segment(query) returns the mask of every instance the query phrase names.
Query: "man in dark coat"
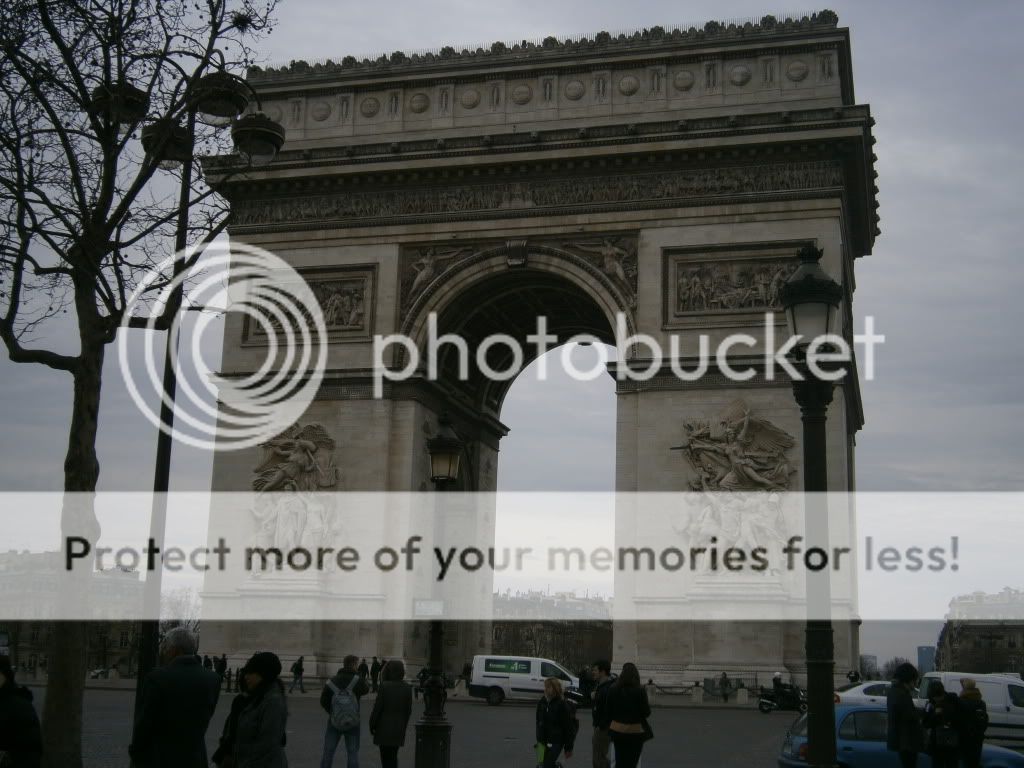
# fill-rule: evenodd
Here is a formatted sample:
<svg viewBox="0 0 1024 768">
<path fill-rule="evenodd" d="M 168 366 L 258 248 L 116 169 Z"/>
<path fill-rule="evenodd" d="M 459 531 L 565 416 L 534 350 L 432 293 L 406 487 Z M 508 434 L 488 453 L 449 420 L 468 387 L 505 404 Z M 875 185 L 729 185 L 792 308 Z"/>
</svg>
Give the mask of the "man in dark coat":
<svg viewBox="0 0 1024 768">
<path fill-rule="evenodd" d="M 220 690 L 220 678 L 213 671 L 204 669 L 201 661 L 195 654 L 197 646 L 195 636 L 184 627 L 178 627 L 169 632 L 162 643 L 161 656 L 165 665 L 151 672 L 144 683 L 140 713 L 135 724 L 129 752 L 134 764 L 140 768 L 156 768 L 162 766 L 181 768 L 208 768 L 205 735 L 209 722 L 215 710 Z"/>
<path fill-rule="evenodd" d="M 376 656 L 374 656 L 370 668 L 370 674 L 372 690 L 375 694 L 378 690 L 381 670 L 382 670 L 382 665 Z"/>
<path fill-rule="evenodd" d="M 7 753 L 12 768 L 39 768 L 42 751 L 42 743 L 39 719 L 33 706 L 31 693 L 26 687 L 16 685 L 13 668 L 8 657 L 0 655 L 0 753 Z"/>
<path fill-rule="evenodd" d="M 916 768 L 918 754 L 924 747 L 924 736 L 919 714 L 913 702 L 911 689 L 918 678 L 918 671 L 911 663 L 903 663 L 895 669 L 893 682 L 887 695 L 887 711 L 888 715 L 887 736 L 887 750 L 898 752 L 902 768 Z"/>
<path fill-rule="evenodd" d="M 593 727 L 592 752 L 592 762 L 593 768 L 610 768 L 609 754 L 610 743 L 610 736 L 609 729 L 611 722 L 607 707 L 607 700 L 609 689 L 614 681 L 610 673 L 610 662 L 602 659 L 595 662 L 593 667 L 596 685 L 592 697 L 592 715 Z"/>
</svg>

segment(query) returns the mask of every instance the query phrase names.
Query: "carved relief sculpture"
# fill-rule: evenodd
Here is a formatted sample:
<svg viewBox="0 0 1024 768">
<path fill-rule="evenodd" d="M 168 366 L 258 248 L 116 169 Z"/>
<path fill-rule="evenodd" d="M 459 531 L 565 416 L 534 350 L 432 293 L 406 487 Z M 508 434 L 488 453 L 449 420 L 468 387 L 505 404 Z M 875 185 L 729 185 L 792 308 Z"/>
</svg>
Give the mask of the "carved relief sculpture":
<svg viewBox="0 0 1024 768">
<path fill-rule="evenodd" d="M 256 524 L 250 546 L 264 549 L 277 548 L 286 553 L 298 546 L 312 551 L 330 541 L 335 517 L 332 499 L 329 495 L 314 492 L 337 487 L 338 478 L 334 458 L 335 443 L 321 424 L 295 425 L 259 447 L 264 451 L 251 487 L 259 493 L 251 511 Z M 253 576 L 260 575 L 258 559 L 253 559 Z"/>
<path fill-rule="evenodd" d="M 636 252 L 635 245 L 618 243 L 611 239 L 605 238 L 595 245 L 575 243 L 574 248 L 589 254 L 595 254 L 600 258 L 599 267 L 623 293 L 626 298 L 628 307 L 635 307 L 636 273 L 635 274 Z M 626 270 L 631 264 L 633 268 L 633 274 L 628 276 Z"/>
<path fill-rule="evenodd" d="M 252 481 L 253 490 L 262 493 L 274 491 L 314 491 L 337 486 L 337 469 L 334 462 L 335 441 L 327 435 L 325 428 L 319 424 L 309 424 L 304 427 L 296 424 L 284 432 L 260 446 L 263 452 L 260 463 L 255 470 L 256 477 Z"/>
<path fill-rule="evenodd" d="M 725 491 L 786 490 L 795 471 L 786 455 L 795 443 L 795 439 L 783 430 L 766 420 L 752 417 L 749 408 L 743 400 L 736 400 L 720 417 L 714 429 L 710 421 L 691 421 L 684 423 L 685 443 L 672 449 L 681 451 L 698 475 L 689 485 L 693 491 Z"/>
<path fill-rule="evenodd" d="M 676 531 L 691 541 L 706 542 L 715 537 L 720 547 L 737 547 L 749 551 L 756 547 L 765 547 L 770 551 L 781 551 L 787 528 L 782 507 L 782 493 L 789 488 L 791 477 L 796 471 L 787 455 L 796 442 L 793 437 L 767 420 L 751 416 L 749 405 L 737 398 L 719 417 L 713 428 L 711 421 L 691 421 L 684 423 L 685 441 L 671 450 L 681 450 L 697 476 L 689 482 L 690 490 L 701 493 L 698 513 L 686 516 L 687 524 Z"/>
<path fill-rule="evenodd" d="M 776 308 L 780 306 L 780 289 L 796 266 L 792 260 L 774 260 L 770 261 L 737 261 L 693 263 L 678 262 L 676 266 L 676 313 L 701 312 L 712 310 L 747 310 Z"/>
<path fill-rule="evenodd" d="M 830 161 L 810 161 L 799 163 L 779 163 L 763 165 L 568 179 L 538 179 L 522 184 L 528 206 L 566 206 L 666 200 L 737 193 L 784 191 L 841 186 L 842 171 L 838 164 Z M 237 226 L 287 222 L 388 217 L 431 214 L 447 216 L 454 212 L 481 213 L 503 209 L 508 198 L 507 184 L 465 184 L 433 188 L 411 188 L 403 190 L 356 192 L 343 191 L 328 195 L 260 200 L 240 200 L 234 207 L 233 216 Z"/>
</svg>

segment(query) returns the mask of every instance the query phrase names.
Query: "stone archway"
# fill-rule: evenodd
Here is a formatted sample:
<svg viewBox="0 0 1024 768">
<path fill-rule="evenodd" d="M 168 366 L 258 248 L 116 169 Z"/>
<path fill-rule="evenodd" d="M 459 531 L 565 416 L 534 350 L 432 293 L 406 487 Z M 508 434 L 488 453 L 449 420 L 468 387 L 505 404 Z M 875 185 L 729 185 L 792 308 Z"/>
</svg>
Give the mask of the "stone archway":
<svg viewBox="0 0 1024 768">
<path fill-rule="evenodd" d="M 332 325 L 329 375 L 302 423 L 319 435 L 318 450 L 336 465 L 338 490 L 415 491 L 428 487 L 424 447 L 441 411 L 450 411 L 477 451 L 475 488 L 492 489 L 501 436 L 500 406 L 507 387 L 474 373 L 467 387 L 417 376 L 387 384 L 376 398 L 373 337 L 406 332 L 422 347 L 427 318 L 434 310 L 443 329 L 479 335 L 492 330 L 521 332 L 536 313 L 552 309 L 559 334 L 613 331 L 616 312 L 624 312 L 628 330 L 694 350 L 698 334 L 763 333 L 776 277 L 791 267 L 801 244 L 824 249 L 823 267 L 844 286 L 843 333 L 851 334 L 855 261 L 871 251 L 877 229 L 871 109 L 854 101 L 849 33 L 829 11 L 808 18 L 647 34 L 471 52 L 392 57 L 386 60 L 251 71 L 251 80 L 270 116 L 286 124 L 288 143 L 272 167 L 223 179 L 233 212 L 231 235 L 287 257 L 321 295 L 342 295 L 349 310 Z M 686 425 L 718 419 L 740 397 L 753 415 L 796 437 L 800 418 L 785 378 L 767 379 L 761 369 L 741 384 L 713 369 L 697 383 L 679 382 L 661 358 L 658 375 L 646 382 L 617 382 L 617 491 L 686 491 L 699 474 L 674 451 Z M 615 628 L 616 657 L 639 660 L 642 673 L 666 679 L 701 678 L 726 663 L 706 650 L 724 630 L 690 627 L 682 652 L 675 628 L 644 622 Z M 422 657 L 423 637 L 392 623 L 360 628 L 309 627 L 290 645 L 334 664 L 346 652 Z M 863 421 L 856 381 L 848 381 L 836 398 L 829 421 L 830 489 L 853 489 L 853 438 Z M 803 671 L 803 643 L 786 629 L 760 643 L 744 628 L 728 640 L 735 664 Z M 213 488 L 230 491 L 250 487 L 258 455 L 218 455 Z M 223 366 L 228 373 L 254 370 L 259 354 L 245 328 L 227 323 Z M 836 645 L 841 665 L 857 657 L 855 630 Z M 251 650 L 243 628 L 233 627 L 224 647 Z M 213 183 L 236 162 L 228 158 L 206 164 Z M 630 349 L 619 366 L 647 366 L 642 350 Z M 457 638 L 459 658 L 479 646 L 479 637 Z M 383 364 L 393 369 L 402 362 L 397 350 Z"/>
</svg>

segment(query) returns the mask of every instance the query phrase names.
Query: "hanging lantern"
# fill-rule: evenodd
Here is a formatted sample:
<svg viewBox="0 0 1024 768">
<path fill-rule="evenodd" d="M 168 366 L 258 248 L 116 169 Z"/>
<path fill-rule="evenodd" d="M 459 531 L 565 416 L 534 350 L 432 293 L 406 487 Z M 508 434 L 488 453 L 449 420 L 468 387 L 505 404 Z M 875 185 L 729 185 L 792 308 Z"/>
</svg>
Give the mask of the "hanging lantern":
<svg viewBox="0 0 1024 768">
<path fill-rule="evenodd" d="M 148 155 L 156 157 L 160 168 L 167 169 L 173 169 L 184 163 L 191 162 L 193 155 L 193 138 L 185 127 L 177 124 L 169 118 L 161 118 L 143 128 L 141 134 L 141 141 L 143 148 Z"/>
<path fill-rule="evenodd" d="M 124 81 L 99 86 L 92 91 L 90 107 L 94 114 L 106 116 L 111 122 L 119 125 L 122 133 L 127 132 L 132 126 L 145 118 L 149 108 L 149 97 L 148 93 Z"/>
<path fill-rule="evenodd" d="M 283 126 L 275 122 L 260 111 L 235 120 L 232 130 L 232 136 L 237 152 L 253 166 L 262 166 L 271 162 L 284 144 L 285 130 Z"/>
<path fill-rule="evenodd" d="M 193 99 L 199 121 L 214 126 L 226 126 L 244 112 L 249 103 L 249 90 L 247 85 L 238 77 L 223 70 L 218 70 L 201 77 L 194 86 Z"/>
</svg>

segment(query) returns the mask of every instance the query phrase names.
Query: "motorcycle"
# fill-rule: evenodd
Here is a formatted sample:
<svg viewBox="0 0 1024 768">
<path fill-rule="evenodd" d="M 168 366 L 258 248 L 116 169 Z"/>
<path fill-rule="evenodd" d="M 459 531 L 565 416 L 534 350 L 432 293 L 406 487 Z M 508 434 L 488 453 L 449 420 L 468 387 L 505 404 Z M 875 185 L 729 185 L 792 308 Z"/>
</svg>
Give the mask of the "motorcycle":
<svg viewBox="0 0 1024 768">
<path fill-rule="evenodd" d="M 778 692 L 773 688 L 761 687 L 758 702 L 759 711 L 766 714 L 776 710 L 783 711 L 795 711 L 803 713 L 807 711 L 806 692 L 798 686 L 787 686 L 782 687 Z"/>
</svg>

